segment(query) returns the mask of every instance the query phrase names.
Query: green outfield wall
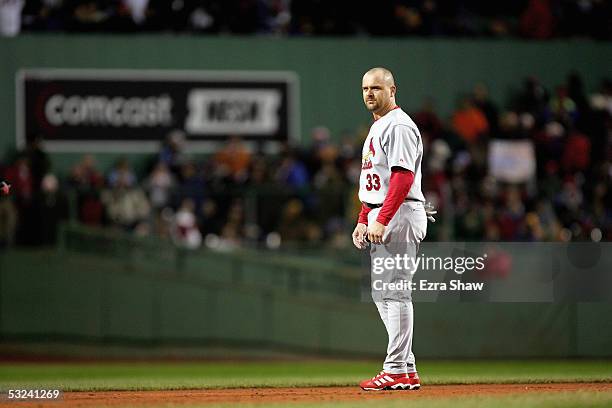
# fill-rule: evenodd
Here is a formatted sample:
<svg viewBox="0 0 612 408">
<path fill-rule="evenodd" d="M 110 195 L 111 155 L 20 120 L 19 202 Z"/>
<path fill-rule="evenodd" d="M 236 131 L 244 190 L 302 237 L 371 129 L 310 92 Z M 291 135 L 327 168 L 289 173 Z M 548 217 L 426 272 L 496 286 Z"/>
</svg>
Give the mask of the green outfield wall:
<svg viewBox="0 0 612 408">
<path fill-rule="evenodd" d="M 369 117 L 361 105 L 360 82 L 363 72 L 372 66 L 383 65 L 394 71 L 398 84 L 398 101 L 408 111 L 416 110 L 425 97 L 433 97 L 443 116 L 450 114 L 459 93 L 470 91 L 475 83 L 482 82 L 488 85 L 495 100 L 503 105 L 525 76 L 536 75 L 550 88 L 561 83 L 570 70 L 577 70 L 584 77 L 588 90 L 593 89 L 603 76 L 609 75 L 612 67 L 612 48 L 610 44 L 585 41 L 567 41 L 533 42 L 482 40 L 436 40 L 356 38 L 350 39 L 329 39 L 250 37 L 206 37 L 163 35 L 98 36 L 92 35 L 25 35 L 15 38 L 0 38 L 0 152 L 9 152 L 15 145 L 15 73 L 22 68 L 128 68 L 133 69 L 254 70 L 293 71 L 299 76 L 300 85 L 301 141 L 308 145 L 309 131 L 317 125 L 327 125 L 337 138 L 343 130 L 369 123 Z M 76 154 L 57 154 L 53 156 L 56 168 L 62 170 L 75 160 Z M 104 163 L 117 155 L 102 155 L 98 157 Z"/>
<path fill-rule="evenodd" d="M 59 250 L 3 252 L 0 256 L 0 338 L 3 343 L 19 344 L 65 342 L 90 345 L 144 347 L 157 346 L 222 347 L 230 349 L 294 352 L 312 355 L 380 357 L 385 351 L 386 335 L 374 304 L 359 296 L 360 274 L 342 262 L 325 258 L 309 260 L 294 256 L 261 254 L 257 252 L 223 253 L 206 252 L 186 253 L 162 242 L 117 237 L 107 232 L 95 234 L 78 231 L 63 235 L 62 246 Z M 612 304 L 608 302 L 574 303 L 522 303 L 442 302 L 414 304 L 416 317 L 414 348 L 419 357 L 439 358 L 612 357 Z"/>
</svg>

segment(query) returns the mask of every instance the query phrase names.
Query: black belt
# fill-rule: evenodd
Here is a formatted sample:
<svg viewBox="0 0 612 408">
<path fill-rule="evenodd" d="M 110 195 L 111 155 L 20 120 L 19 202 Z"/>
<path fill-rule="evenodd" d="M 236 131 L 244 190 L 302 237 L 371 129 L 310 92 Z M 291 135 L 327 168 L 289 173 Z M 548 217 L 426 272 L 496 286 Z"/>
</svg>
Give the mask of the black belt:
<svg viewBox="0 0 612 408">
<path fill-rule="evenodd" d="M 373 209 L 379 208 L 383 206 L 383 204 L 378 204 L 364 203 L 366 202 L 362 203 L 368 207 L 368 208 Z M 414 202 L 422 202 L 422 201 L 417 199 L 411 198 L 407 198 L 403 201 L 405 202 L 409 201 Z"/>
</svg>

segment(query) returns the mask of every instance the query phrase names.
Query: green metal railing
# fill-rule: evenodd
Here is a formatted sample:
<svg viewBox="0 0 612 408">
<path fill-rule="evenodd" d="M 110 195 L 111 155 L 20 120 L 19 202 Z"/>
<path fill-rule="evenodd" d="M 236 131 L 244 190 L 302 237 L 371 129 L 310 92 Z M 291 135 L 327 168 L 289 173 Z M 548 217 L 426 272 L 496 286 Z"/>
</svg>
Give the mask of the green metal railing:
<svg viewBox="0 0 612 408">
<path fill-rule="evenodd" d="M 61 251 L 93 255 L 115 260 L 128 272 L 152 275 L 161 275 L 205 283 L 219 283 L 237 285 L 247 285 L 254 288 L 277 291 L 294 295 L 307 295 L 313 297 L 338 297 L 349 300 L 359 300 L 361 295 L 362 272 L 358 257 L 331 257 L 323 251 L 317 252 L 312 248 L 307 256 L 299 256 L 293 251 L 288 254 L 269 250 L 241 249 L 230 252 L 214 251 L 209 249 L 189 250 L 175 246 L 172 242 L 154 237 L 138 237 L 131 234 L 106 228 L 96 228 L 70 223 L 62 225 L 59 236 L 59 247 Z"/>
</svg>

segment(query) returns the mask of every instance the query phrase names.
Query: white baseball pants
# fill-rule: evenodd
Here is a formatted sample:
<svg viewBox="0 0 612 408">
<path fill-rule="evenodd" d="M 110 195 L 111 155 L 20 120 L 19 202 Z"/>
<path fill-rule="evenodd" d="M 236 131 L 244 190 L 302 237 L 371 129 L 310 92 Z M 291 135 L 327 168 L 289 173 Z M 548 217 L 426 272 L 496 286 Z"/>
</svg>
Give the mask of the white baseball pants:
<svg viewBox="0 0 612 408">
<path fill-rule="evenodd" d="M 383 365 L 383 370 L 388 373 L 397 374 L 416 372 L 415 358 L 412 349 L 414 315 L 409 286 L 404 285 L 402 289 L 397 289 L 399 283 L 412 281 L 412 273 L 405 263 L 400 264 L 389 262 L 385 264 L 384 259 L 388 258 L 397 259 L 398 254 L 403 260 L 406 256 L 416 258 L 420 242 L 425 238 L 427 227 L 427 217 L 422 203 L 406 201 L 400 207 L 385 230 L 382 245 L 371 245 L 370 253 L 372 265 L 378 259 L 377 266 L 384 265 L 384 270 L 372 268 L 371 278 L 373 283 L 378 280 L 378 284 L 372 287 L 372 296 L 388 334 L 387 356 Z M 373 209 L 368 216 L 368 225 L 375 221 L 380 209 Z M 395 288 L 384 285 L 384 283 L 396 284 Z"/>
</svg>

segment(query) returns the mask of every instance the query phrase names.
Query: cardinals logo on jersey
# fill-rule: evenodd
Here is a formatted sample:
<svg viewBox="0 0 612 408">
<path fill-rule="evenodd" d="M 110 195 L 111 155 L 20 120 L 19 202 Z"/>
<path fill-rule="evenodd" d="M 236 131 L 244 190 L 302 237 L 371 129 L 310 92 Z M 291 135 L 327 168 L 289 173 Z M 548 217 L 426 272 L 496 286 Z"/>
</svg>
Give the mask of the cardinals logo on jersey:
<svg viewBox="0 0 612 408">
<path fill-rule="evenodd" d="M 373 138 L 370 138 L 369 148 L 367 153 L 363 155 L 362 160 L 362 169 L 368 169 L 372 168 L 372 165 L 371 158 L 375 156 L 375 152 L 373 144 Z"/>
</svg>

